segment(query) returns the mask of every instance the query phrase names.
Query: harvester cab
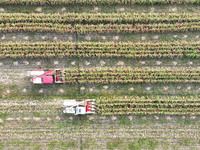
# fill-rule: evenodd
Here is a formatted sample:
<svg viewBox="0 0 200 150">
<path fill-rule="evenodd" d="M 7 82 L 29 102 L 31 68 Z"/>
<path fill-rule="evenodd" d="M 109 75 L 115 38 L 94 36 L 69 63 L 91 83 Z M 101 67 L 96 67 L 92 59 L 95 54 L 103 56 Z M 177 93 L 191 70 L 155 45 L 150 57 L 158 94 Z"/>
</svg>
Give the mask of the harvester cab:
<svg viewBox="0 0 200 150">
<path fill-rule="evenodd" d="M 62 76 L 63 78 L 63 72 L 59 69 L 54 69 L 50 70 L 46 69 L 33 69 L 35 70 L 28 71 L 28 76 L 32 77 L 31 82 L 34 84 L 40 84 L 55 83 L 53 82 L 58 83 L 63 83 L 63 81 Z"/>
<path fill-rule="evenodd" d="M 90 114 L 94 114 L 95 112 L 95 99 L 87 99 L 79 100 L 71 99 L 67 99 L 69 100 L 64 100 L 62 104 L 63 109 L 63 113 L 78 115 Z"/>
</svg>

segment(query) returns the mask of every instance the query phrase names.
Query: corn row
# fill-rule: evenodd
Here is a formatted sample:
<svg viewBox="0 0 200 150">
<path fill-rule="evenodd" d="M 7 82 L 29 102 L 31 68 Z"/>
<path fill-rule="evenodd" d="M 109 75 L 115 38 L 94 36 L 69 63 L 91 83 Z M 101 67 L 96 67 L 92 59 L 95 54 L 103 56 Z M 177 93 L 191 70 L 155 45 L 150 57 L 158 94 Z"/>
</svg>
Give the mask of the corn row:
<svg viewBox="0 0 200 150">
<path fill-rule="evenodd" d="M 17 32 L 21 31 L 28 32 L 51 32 L 66 33 L 64 32 L 71 33 L 75 33 L 75 32 L 83 34 L 90 33 L 136 33 L 157 32 L 172 32 L 177 31 L 175 32 L 195 31 L 200 31 L 200 22 L 190 22 L 176 23 L 168 24 L 164 23 L 152 24 L 119 24 L 96 24 L 98 25 L 92 24 L 85 24 L 87 25 L 79 24 L 72 25 L 70 24 L 66 25 L 66 24 L 43 23 L 25 23 L 19 22 L 17 23 L 1 23 L 0 26 L 0 32 Z"/>
<path fill-rule="evenodd" d="M 177 83 L 183 82 L 188 83 L 199 83 L 200 81 L 200 69 L 192 68 L 92 68 L 88 69 L 66 69 L 65 71 L 66 73 L 64 79 L 66 83 L 78 83 L 83 84 L 102 83 L 172 83 L 170 82 Z"/>
<path fill-rule="evenodd" d="M 178 23 L 185 22 L 199 22 L 200 20 L 200 15 L 196 13 L 190 14 L 192 13 L 184 14 L 179 14 L 171 13 L 173 14 L 159 13 L 161 14 L 156 13 L 138 14 L 139 13 L 127 14 L 122 14 L 114 13 L 110 14 L 104 13 L 93 14 L 89 13 L 80 13 L 52 14 L 48 14 L 40 13 L 42 14 L 33 13 L 29 14 L 23 13 L 3 13 L 1 14 L 0 15 L 0 22 L 3 23 L 16 23 L 20 22 L 29 23 L 55 23 L 64 24 L 68 23 L 75 24 L 103 24 L 112 23 L 127 24 L 142 23 L 146 24 L 155 23 L 173 23 L 180 22 Z"/>
<path fill-rule="evenodd" d="M 189 42 L 159 43 L 131 43 L 133 42 L 125 43 L 120 42 L 118 43 L 109 42 L 105 43 L 86 42 L 82 43 L 62 42 L 53 43 L 51 42 L 40 42 L 36 43 L 20 42 L 12 43 L 14 42 L 5 42 L 0 44 L 0 58 L 8 58 L 6 57 L 15 58 L 35 58 L 40 57 L 47 58 L 54 57 L 84 57 L 88 58 L 93 57 L 107 57 L 109 58 L 114 57 L 137 58 L 172 58 L 176 57 L 183 58 L 181 57 L 199 58 L 200 50 L 200 42 Z"/>
<path fill-rule="evenodd" d="M 55 43 L 47 42 L 34 43 L 18 42 L 15 43 L 11 42 L 0 43 L 0 58 L 4 58 L 8 57 L 13 58 L 27 58 L 32 57 L 30 58 L 45 57 L 66 57 L 64 56 L 72 57 L 76 56 L 76 43 L 64 42 Z"/>
<path fill-rule="evenodd" d="M 200 50 L 199 52 L 200 43 L 198 42 L 184 42 L 164 43 L 131 43 L 133 42 L 125 43 L 120 43 L 122 42 L 116 43 L 110 43 L 112 42 L 104 43 L 97 43 L 91 42 L 93 43 L 78 43 L 77 46 L 77 52 L 79 57 L 115 57 L 136 58 L 165 58 L 163 57 L 169 58 L 178 57 L 180 58 L 185 57 L 198 58 L 199 56 Z"/>
<path fill-rule="evenodd" d="M 98 104 L 96 105 L 112 105 L 120 103 L 126 104 L 133 103 L 162 103 L 177 103 L 175 104 L 182 103 L 187 103 L 192 104 L 199 103 L 200 101 L 200 97 L 196 96 L 133 96 L 114 96 L 110 97 L 99 97 L 96 103 Z"/>
<path fill-rule="evenodd" d="M 199 111 L 200 110 L 199 106 L 200 102 L 200 98 L 197 96 L 184 97 L 172 96 L 169 97 L 165 96 L 156 96 L 142 97 L 134 96 L 136 97 L 130 96 L 123 96 L 115 97 L 117 96 L 113 97 L 101 97 L 96 101 L 97 109 L 98 113 L 101 114 L 105 115 L 118 114 L 166 114 L 192 114 L 190 113 L 200 114 Z"/>
<path fill-rule="evenodd" d="M 147 107 L 149 108 L 145 107 L 147 108 L 105 108 L 99 110 L 99 113 L 103 115 L 115 115 L 132 114 L 136 114 L 134 115 L 141 114 L 149 114 L 147 115 L 160 114 L 175 115 L 179 115 L 194 114 L 200 114 L 200 108 L 198 107 L 187 108 L 183 108 L 181 107 L 172 109 L 170 108 L 163 108 L 157 107 L 153 108 Z"/>
</svg>

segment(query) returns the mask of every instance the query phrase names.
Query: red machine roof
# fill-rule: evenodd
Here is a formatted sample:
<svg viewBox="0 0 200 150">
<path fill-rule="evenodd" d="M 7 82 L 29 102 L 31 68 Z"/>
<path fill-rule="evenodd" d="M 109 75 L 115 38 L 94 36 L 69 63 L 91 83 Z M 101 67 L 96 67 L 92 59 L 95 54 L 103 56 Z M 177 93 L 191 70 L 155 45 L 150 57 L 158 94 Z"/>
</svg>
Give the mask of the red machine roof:
<svg viewBox="0 0 200 150">
<path fill-rule="evenodd" d="M 42 83 L 53 83 L 53 76 L 41 76 L 42 80 Z"/>
</svg>

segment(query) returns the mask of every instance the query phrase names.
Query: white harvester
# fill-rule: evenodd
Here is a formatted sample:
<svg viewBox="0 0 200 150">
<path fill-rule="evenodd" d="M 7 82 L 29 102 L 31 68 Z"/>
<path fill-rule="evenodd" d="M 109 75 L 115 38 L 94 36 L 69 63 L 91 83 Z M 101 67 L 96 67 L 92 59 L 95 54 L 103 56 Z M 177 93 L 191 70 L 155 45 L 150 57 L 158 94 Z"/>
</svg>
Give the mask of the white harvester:
<svg viewBox="0 0 200 150">
<path fill-rule="evenodd" d="M 63 109 L 63 113 L 78 115 L 90 114 L 94 114 L 95 112 L 95 99 L 86 99 L 80 100 L 70 99 L 66 99 L 68 100 L 64 100 L 62 104 Z"/>
</svg>

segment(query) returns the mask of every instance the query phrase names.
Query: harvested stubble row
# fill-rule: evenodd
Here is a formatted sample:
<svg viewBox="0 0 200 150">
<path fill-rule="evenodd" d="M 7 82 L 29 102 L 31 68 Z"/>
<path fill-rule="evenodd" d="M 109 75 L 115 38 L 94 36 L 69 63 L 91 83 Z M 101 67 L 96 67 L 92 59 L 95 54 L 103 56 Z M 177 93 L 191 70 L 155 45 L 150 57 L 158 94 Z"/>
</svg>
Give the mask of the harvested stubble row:
<svg viewBox="0 0 200 150">
<path fill-rule="evenodd" d="M 107 98 L 105 97 L 101 97 L 96 101 L 97 107 L 97 112 L 100 114 L 104 115 L 123 114 L 173 114 L 200 114 L 200 107 L 199 109 L 200 103 L 200 98 L 197 96 L 185 97 L 169 96 L 171 97 L 163 96 L 156 96 L 142 97 L 134 96 L 136 97 L 130 96 L 120 96 L 118 97 L 111 97 Z"/>
<path fill-rule="evenodd" d="M 199 14 L 168 14 L 170 15 L 162 14 L 75 14 L 71 13 L 69 14 L 48 14 L 50 15 L 42 14 L 4 14 L 0 15 L 0 32 L 10 32 L 25 31 L 36 32 L 34 31 L 41 32 L 62 32 L 62 33 L 66 32 L 75 33 L 73 32 L 82 33 L 94 33 L 92 32 L 101 33 L 105 33 L 114 32 L 130 33 L 137 32 L 135 33 L 144 32 L 171 32 L 175 31 L 179 32 L 186 31 L 200 31 L 200 19 Z"/>
<path fill-rule="evenodd" d="M 20 139 L 29 140 L 35 140 L 33 141 L 40 140 L 40 141 L 43 139 L 47 140 L 66 139 L 86 138 L 109 139 L 115 137 L 124 138 L 126 139 L 141 138 L 141 134 L 143 138 L 159 138 L 157 139 L 163 138 L 174 139 L 189 138 L 193 137 L 191 138 L 199 139 L 200 131 L 199 127 L 194 125 L 185 125 L 185 124 L 180 126 L 176 124 L 174 126 L 168 125 L 170 124 L 159 126 L 161 125 L 147 125 L 149 126 L 136 125 L 116 126 L 116 124 L 112 125 L 108 125 L 104 126 L 100 125 L 90 125 L 80 129 L 80 125 L 74 125 L 68 126 L 64 128 L 56 127 L 58 128 L 47 128 L 43 127 L 37 128 L 30 128 L 26 127 L 16 128 L 10 129 L 5 126 L 5 129 L 1 129 L 0 131 L 1 137 L 0 135 L 0 140 Z"/>
<path fill-rule="evenodd" d="M 59 101 L 49 102 L 29 101 L 31 102 L 24 101 L 20 102 L 14 101 L 10 101 L 8 102 L 0 102 L 0 113 L 8 113 L 6 112 L 13 113 L 26 113 L 37 112 L 41 112 L 41 111 L 46 113 L 49 112 L 59 112 L 61 111 L 60 104 L 61 102 Z"/>
<path fill-rule="evenodd" d="M 200 83 L 200 69 L 198 68 L 123 68 L 119 67 L 121 68 L 101 68 L 79 69 L 66 69 L 65 71 L 66 73 L 64 78 L 64 82 L 69 83 L 91 84 L 94 83 L 173 83 L 178 83 L 182 82 L 187 83 Z"/>
<path fill-rule="evenodd" d="M 110 58 L 114 57 L 137 58 L 173 58 L 177 57 L 181 58 L 184 57 L 195 58 L 199 58 L 200 50 L 200 42 L 174 42 L 166 43 L 168 42 L 156 43 L 134 43 L 130 42 L 126 43 L 118 42 L 120 43 L 112 42 L 101 43 L 99 42 L 85 42 L 81 43 L 63 42 L 51 43 L 53 42 L 40 42 L 36 43 L 22 42 L 4 42 L 0 44 L 0 58 L 8 58 L 6 57 L 15 58 L 33 58 L 44 57 L 42 58 L 49 57 L 88 57 L 86 58 L 95 57 L 106 57 Z"/>
<path fill-rule="evenodd" d="M 41 5 L 48 4 L 53 5 L 70 4 L 92 4 L 90 5 L 99 4 L 132 4 L 130 5 L 139 4 L 175 4 L 199 4 L 200 2 L 199 0 L 1 0 L 0 3 L 1 4 L 14 4 L 31 5 Z"/>
<path fill-rule="evenodd" d="M 55 105 L 57 104 L 51 105 L 45 105 L 45 107 L 41 106 L 25 106 L 21 104 L 22 105 L 18 104 L 20 105 L 15 105 L 4 107 L 3 108 L 0 104 L 0 112 L 3 113 L 8 113 L 6 112 L 13 113 L 24 113 L 39 112 L 43 111 L 44 112 L 57 112 L 61 111 L 60 106 L 59 104 Z"/>
</svg>

